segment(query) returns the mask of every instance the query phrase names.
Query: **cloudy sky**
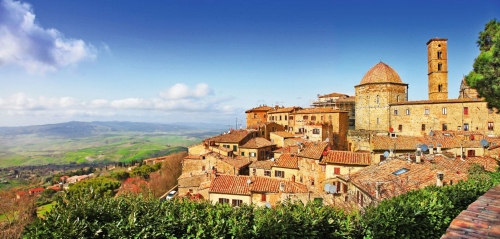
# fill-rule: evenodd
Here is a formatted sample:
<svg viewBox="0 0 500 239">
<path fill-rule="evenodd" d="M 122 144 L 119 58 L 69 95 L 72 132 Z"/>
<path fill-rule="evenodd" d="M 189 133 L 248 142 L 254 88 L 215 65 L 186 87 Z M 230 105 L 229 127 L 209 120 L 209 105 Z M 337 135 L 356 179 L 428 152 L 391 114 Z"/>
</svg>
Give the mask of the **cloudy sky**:
<svg viewBox="0 0 500 239">
<path fill-rule="evenodd" d="M 478 50 L 475 41 L 487 21 L 500 15 L 500 0 L 469 1 L 455 0 L 431 1 L 283 1 L 128 1 L 99 1 L 30 0 L 26 1 L 0 0 L 0 126 L 15 126 L 77 121 L 111 120 L 149 122 L 203 122 L 235 125 L 235 119 L 244 124 L 244 110 L 263 104 L 307 107 L 317 95 L 338 92 L 354 94 L 354 87 L 371 67 L 382 61 L 393 67 L 400 75 L 403 81 L 410 84 L 409 100 L 427 99 L 427 63 L 426 42 L 433 37 L 448 38 L 450 97 L 457 97 L 460 79 L 470 71 Z"/>
</svg>

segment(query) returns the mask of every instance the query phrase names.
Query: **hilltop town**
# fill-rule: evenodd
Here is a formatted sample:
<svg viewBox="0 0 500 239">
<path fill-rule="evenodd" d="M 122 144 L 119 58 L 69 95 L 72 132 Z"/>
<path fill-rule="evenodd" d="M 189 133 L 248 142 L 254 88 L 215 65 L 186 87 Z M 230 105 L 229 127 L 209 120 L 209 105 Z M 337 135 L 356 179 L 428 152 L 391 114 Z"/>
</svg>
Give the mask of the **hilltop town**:
<svg viewBox="0 0 500 239">
<path fill-rule="evenodd" d="M 478 165 L 489 172 L 497 169 L 500 150 L 500 127 L 495 127 L 500 121 L 500 116 L 487 107 L 487 103 L 462 78 L 458 98 L 449 98 L 447 39 L 434 38 L 427 41 L 428 63 L 428 100 L 408 101 L 408 86 L 393 68 L 382 62 L 372 67 L 355 87 L 355 96 L 338 93 L 319 95 L 309 108 L 261 105 L 246 111 L 246 128 L 232 129 L 217 136 L 204 139 L 202 143 L 189 147 L 189 155 L 183 159 L 182 174 L 178 179 L 178 196 L 196 199 L 206 199 L 216 203 L 227 203 L 238 206 L 244 203 L 270 207 L 283 200 L 317 201 L 327 205 L 352 205 L 360 207 L 416 189 L 432 185 L 440 186 L 451 185 L 468 178 L 469 168 Z"/>
</svg>

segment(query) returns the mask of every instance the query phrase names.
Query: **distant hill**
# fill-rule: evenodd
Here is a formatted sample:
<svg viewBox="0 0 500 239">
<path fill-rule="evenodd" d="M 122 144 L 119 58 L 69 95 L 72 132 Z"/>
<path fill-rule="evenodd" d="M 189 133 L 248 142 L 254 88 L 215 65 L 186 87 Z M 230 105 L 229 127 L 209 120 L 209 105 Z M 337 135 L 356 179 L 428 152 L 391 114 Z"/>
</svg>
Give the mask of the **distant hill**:
<svg viewBox="0 0 500 239">
<path fill-rule="evenodd" d="M 102 122 L 98 121 L 90 122 L 83 122 L 73 121 L 71 122 L 53 124 L 28 126 L 14 127 L 0 127 L 0 136 L 11 136 L 33 134 L 37 136 L 48 136 L 68 138 L 77 138 L 86 137 L 110 133 L 129 132 L 140 132 L 147 133 L 162 132 L 175 133 L 190 132 L 199 130 L 208 131 L 219 132 L 227 130 L 227 126 L 215 124 L 195 123 L 177 123 L 171 124 L 151 123 L 112 121 Z"/>
</svg>

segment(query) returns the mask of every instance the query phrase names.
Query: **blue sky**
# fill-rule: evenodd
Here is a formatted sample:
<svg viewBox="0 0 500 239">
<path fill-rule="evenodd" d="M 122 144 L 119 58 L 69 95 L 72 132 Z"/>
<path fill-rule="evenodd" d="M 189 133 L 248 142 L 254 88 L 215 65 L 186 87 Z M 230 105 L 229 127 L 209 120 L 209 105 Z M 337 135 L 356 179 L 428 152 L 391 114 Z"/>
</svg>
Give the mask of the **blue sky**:
<svg viewBox="0 0 500 239">
<path fill-rule="evenodd" d="M 479 52 L 475 42 L 479 33 L 490 19 L 499 18 L 500 0 L 470 1 L 238 1 L 57 1 L 34 0 L 26 1 L 0 0 L 0 126 L 15 126 L 77 121 L 112 120 L 168 123 L 175 122 L 202 122 L 234 125 L 236 118 L 244 124 L 244 110 L 263 104 L 307 107 L 320 94 L 335 92 L 354 94 L 354 88 L 370 68 L 381 61 L 393 67 L 409 87 L 409 100 L 427 99 L 427 63 L 426 42 L 433 37 L 448 38 L 449 98 L 457 98 L 460 79 L 472 69 L 472 62 Z"/>
</svg>

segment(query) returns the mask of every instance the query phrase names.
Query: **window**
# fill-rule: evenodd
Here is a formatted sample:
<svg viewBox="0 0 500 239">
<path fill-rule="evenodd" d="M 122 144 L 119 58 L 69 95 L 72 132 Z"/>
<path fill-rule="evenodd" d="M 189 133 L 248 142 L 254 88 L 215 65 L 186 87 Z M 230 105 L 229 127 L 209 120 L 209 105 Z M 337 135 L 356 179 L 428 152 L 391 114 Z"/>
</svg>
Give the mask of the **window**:
<svg viewBox="0 0 500 239">
<path fill-rule="evenodd" d="M 295 118 L 292 116 L 290 116 L 289 119 L 292 120 Z"/>
<path fill-rule="evenodd" d="M 264 202 L 266 201 L 266 194 L 261 194 L 261 201 Z"/>
<path fill-rule="evenodd" d="M 457 126 L 457 130 L 460 131 L 461 130 L 461 126 Z"/>
<path fill-rule="evenodd" d="M 380 155 L 380 162 L 387 160 L 385 159 L 387 158 L 383 155 Z"/>
<path fill-rule="evenodd" d="M 392 174 L 398 176 L 396 175 L 400 175 L 409 171 L 410 170 L 406 168 L 402 168 L 398 170 L 392 173 Z"/>
<path fill-rule="evenodd" d="M 324 172 L 325 172 L 326 168 L 326 165 L 322 165 L 321 167 L 321 171 Z"/>
<path fill-rule="evenodd" d="M 421 125 L 421 130 L 424 131 L 425 131 L 426 127 L 426 125 L 424 124 Z"/>
<path fill-rule="evenodd" d="M 219 203 L 224 204 L 225 203 L 229 203 L 229 199 L 227 198 L 219 198 Z"/>
<path fill-rule="evenodd" d="M 274 122 L 274 116 L 271 117 Z"/>
<path fill-rule="evenodd" d="M 271 176 L 271 171 L 269 170 L 265 170 L 264 172 L 264 176 L 272 177 Z"/>
<path fill-rule="evenodd" d="M 447 109 L 448 108 L 444 107 L 442 109 L 442 114 L 445 115 L 447 114 Z"/>
<path fill-rule="evenodd" d="M 287 116 L 285 114 L 284 119 L 287 120 Z"/>
<path fill-rule="evenodd" d="M 282 120 L 282 116 L 280 114 L 279 118 L 280 122 Z"/>
<path fill-rule="evenodd" d="M 311 121 L 315 121 L 316 120 L 316 116 L 311 116 Z"/>
<path fill-rule="evenodd" d="M 241 156 L 245 156 L 245 152 L 241 152 Z"/>
<path fill-rule="evenodd" d="M 376 103 L 379 104 L 380 102 L 380 98 L 378 94 L 376 97 Z"/>
<path fill-rule="evenodd" d="M 408 109 L 406 109 L 406 115 L 410 115 L 410 110 Z"/>
<path fill-rule="evenodd" d="M 253 118 L 257 118 L 257 115 L 258 114 L 254 113 Z"/>
<path fill-rule="evenodd" d="M 440 51 L 437 52 L 437 57 L 438 59 L 442 59 L 442 52 Z"/>
<path fill-rule="evenodd" d="M 320 129 L 313 129 L 313 134 L 320 134 Z"/>
<path fill-rule="evenodd" d="M 442 129 L 443 131 L 447 131 L 447 124 L 442 124 Z"/>
<path fill-rule="evenodd" d="M 239 206 L 243 203 L 242 200 L 234 199 L 232 201 L 232 206 Z"/>
<path fill-rule="evenodd" d="M 430 109 L 424 109 L 424 113 L 425 115 L 429 115 L 430 111 Z"/>
<path fill-rule="evenodd" d="M 475 150 L 468 150 L 467 153 L 467 157 L 475 157 Z"/>
<path fill-rule="evenodd" d="M 233 145 L 233 151 L 236 152 L 237 150 L 237 145 Z"/>
<path fill-rule="evenodd" d="M 398 125 L 398 130 L 401 131 L 402 131 L 402 125 Z"/>
<path fill-rule="evenodd" d="M 206 167 L 204 166 L 202 166 L 201 171 L 205 171 Z"/>
<path fill-rule="evenodd" d="M 398 110 L 396 108 L 394 111 L 394 115 L 398 115 Z"/>
<path fill-rule="evenodd" d="M 468 115 L 468 107 L 464 107 L 463 110 L 464 115 Z"/>
<path fill-rule="evenodd" d="M 380 119 L 378 117 L 377 119 L 377 124 L 381 123 L 380 122 Z"/>
<path fill-rule="evenodd" d="M 488 130 L 493 131 L 494 129 L 494 123 L 492 122 L 488 122 Z"/>
<path fill-rule="evenodd" d="M 256 168 L 253 168 L 252 171 L 253 175 L 256 175 Z"/>
<path fill-rule="evenodd" d="M 399 102 L 400 100 L 400 96 L 398 94 L 397 97 L 396 101 Z"/>
<path fill-rule="evenodd" d="M 193 193 L 193 189 L 191 187 L 188 191 L 189 193 Z"/>
<path fill-rule="evenodd" d="M 308 116 L 306 115 L 307 116 L 303 116 L 303 120 L 308 120 Z"/>
<path fill-rule="evenodd" d="M 275 177 L 277 177 L 284 178 L 285 172 L 284 171 L 280 171 L 276 170 L 275 173 Z"/>
<path fill-rule="evenodd" d="M 438 71 L 441 71 L 442 69 L 442 63 L 438 63 Z"/>
<path fill-rule="evenodd" d="M 340 175 L 340 167 L 334 167 L 334 174 L 339 175 Z"/>
<path fill-rule="evenodd" d="M 344 184 L 343 182 L 342 187 L 342 191 L 343 193 L 347 193 L 348 189 L 348 188 L 347 184 Z"/>
<path fill-rule="evenodd" d="M 311 186 L 314 186 L 314 179 L 311 179 Z"/>
<path fill-rule="evenodd" d="M 468 123 L 464 123 L 464 128 L 463 126 L 464 131 L 469 131 L 469 124 Z"/>
<path fill-rule="evenodd" d="M 249 155 L 251 157 L 256 157 L 256 153 L 254 152 L 250 152 Z"/>
</svg>

